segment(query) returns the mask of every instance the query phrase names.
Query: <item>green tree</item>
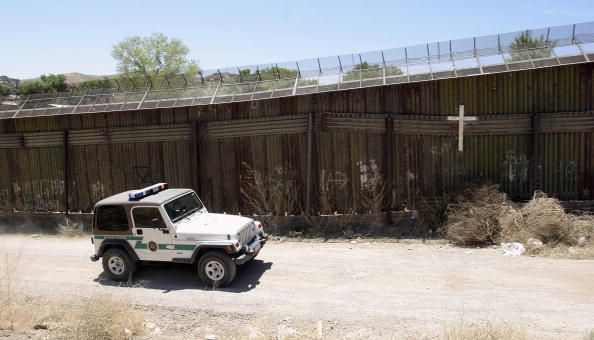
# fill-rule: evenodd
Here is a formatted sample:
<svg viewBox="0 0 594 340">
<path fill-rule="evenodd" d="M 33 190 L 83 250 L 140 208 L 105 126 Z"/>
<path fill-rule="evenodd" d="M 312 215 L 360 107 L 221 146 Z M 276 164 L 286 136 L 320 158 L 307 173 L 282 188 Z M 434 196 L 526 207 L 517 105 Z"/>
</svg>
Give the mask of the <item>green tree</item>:
<svg viewBox="0 0 594 340">
<path fill-rule="evenodd" d="M 118 72 L 126 74 L 132 77 L 138 76 L 152 79 L 161 76 L 181 73 L 194 75 L 200 70 L 197 61 L 188 59 L 189 49 L 181 40 L 167 37 L 161 33 L 154 33 L 148 37 L 142 37 L 136 36 L 127 38 L 113 46 L 112 53 L 113 58 L 117 60 L 117 68 Z"/>
<path fill-rule="evenodd" d="M 21 82 L 17 88 L 17 94 L 22 95 L 63 92 L 67 91 L 68 87 L 65 76 L 61 74 L 48 74 L 40 76 L 40 79 L 33 80 L 29 80 Z"/>
<path fill-rule="evenodd" d="M 12 92 L 10 87 L 2 83 L 0 83 L 0 96 L 7 96 Z"/>
<path fill-rule="evenodd" d="M 41 82 L 46 86 L 47 92 L 51 93 L 56 92 L 63 92 L 67 91 L 68 87 L 66 81 L 66 77 L 62 74 L 49 74 L 40 76 Z"/>
<path fill-rule="evenodd" d="M 362 79 L 368 79 L 379 78 L 383 77 L 383 71 L 381 65 L 370 65 L 366 60 L 364 63 L 358 64 L 351 70 L 344 73 L 342 81 L 350 81 Z M 404 73 L 398 67 L 390 65 L 386 65 L 386 76 L 394 76 L 401 75 Z"/>
<path fill-rule="evenodd" d="M 531 32 L 527 30 L 515 37 L 513 42 L 509 45 L 509 51 L 511 55 L 510 61 L 521 61 L 530 59 L 550 58 L 552 54 L 550 49 L 544 48 L 548 46 L 552 48 L 555 46 L 555 42 L 547 42 L 544 35 L 537 37 L 532 37 Z"/>
</svg>

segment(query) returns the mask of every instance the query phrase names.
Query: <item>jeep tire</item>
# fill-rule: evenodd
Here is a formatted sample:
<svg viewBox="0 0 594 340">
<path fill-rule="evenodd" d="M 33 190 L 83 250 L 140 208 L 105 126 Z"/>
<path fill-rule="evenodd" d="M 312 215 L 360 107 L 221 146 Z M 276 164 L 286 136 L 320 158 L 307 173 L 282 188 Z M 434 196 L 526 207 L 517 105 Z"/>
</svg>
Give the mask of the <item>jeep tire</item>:
<svg viewBox="0 0 594 340">
<path fill-rule="evenodd" d="M 113 248 L 107 250 L 102 257 L 103 268 L 109 279 L 120 281 L 127 281 L 134 273 L 136 269 L 136 264 L 124 250 L 117 248 Z"/>
<path fill-rule="evenodd" d="M 216 287 L 222 287 L 231 283 L 236 275 L 236 266 L 231 257 L 222 251 L 213 250 L 215 251 L 209 251 L 201 256 L 198 262 L 198 273 L 202 282 L 209 286 Z"/>
</svg>

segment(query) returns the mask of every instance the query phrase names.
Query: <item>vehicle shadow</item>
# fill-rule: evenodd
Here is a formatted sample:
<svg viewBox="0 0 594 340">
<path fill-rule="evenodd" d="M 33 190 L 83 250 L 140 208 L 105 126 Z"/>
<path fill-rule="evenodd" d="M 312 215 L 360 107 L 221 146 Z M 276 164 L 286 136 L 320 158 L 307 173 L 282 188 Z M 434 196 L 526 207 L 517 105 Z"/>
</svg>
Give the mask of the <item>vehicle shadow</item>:
<svg viewBox="0 0 594 340">
<path fill-rule="evenodd" d="M 164 294 L 172 291 L 192 289 L 195 290 L 215 290 L 234 293 L 240 293 L 249 291 L 257 287 L 263 274 L 272 267 L 272 262 L 265 262 L 261 260 L 255 259 L 241 266 L 237 267 L 237 274 L 233 282 L 226 287 L 218 288 L 209 287 L 203 284 L 200 280 L 195 266 L 187 264 L 167 263 L 156 263 L 144 264 L 139 267 L 132 279 L 126 282 L 114 281 L 107 278 L 103 271 L 94 281 L 102 285 L 107 286 L 152 289 L 163 290 Z"/>
</svg>

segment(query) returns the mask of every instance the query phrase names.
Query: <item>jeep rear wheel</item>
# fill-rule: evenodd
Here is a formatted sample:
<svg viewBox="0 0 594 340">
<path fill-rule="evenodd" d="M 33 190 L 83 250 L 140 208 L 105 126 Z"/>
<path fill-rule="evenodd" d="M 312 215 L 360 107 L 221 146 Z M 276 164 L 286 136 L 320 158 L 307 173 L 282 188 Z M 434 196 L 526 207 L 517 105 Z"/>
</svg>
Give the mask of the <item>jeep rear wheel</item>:
<svg viewBox="0 0 594 340">
<path fill-rule="evenodd" d="M 201 257 L 198 263 L 198 273 L 201 280 L 208 286 L 221 287 L 228 285 L 232 282 L 236 274 L 236 266 L 230 256 L 220 251 L 209 251 Z"/>
<path fill-rule="evenodd" d="M 120 281 L 124 281 L 128 280 L 131 275 L 135 272 L 136 268 L 136 264 L 129 256 L 126 252 L 122 250 L 117 248 L 113 248 L 106 251 L 103 255 L 103 267 L 105 272 L 110 279 Z"/>
</svg>

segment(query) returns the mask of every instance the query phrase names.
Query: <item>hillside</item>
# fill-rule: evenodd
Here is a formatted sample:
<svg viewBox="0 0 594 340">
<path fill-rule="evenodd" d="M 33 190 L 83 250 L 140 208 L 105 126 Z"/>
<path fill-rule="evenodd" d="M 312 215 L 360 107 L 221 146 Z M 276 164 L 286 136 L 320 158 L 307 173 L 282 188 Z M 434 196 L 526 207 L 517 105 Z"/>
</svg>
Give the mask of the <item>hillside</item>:
<svg viewBox="0 0 594 340">
<path fill-rule="evenodd" d="M 66 78 L 66 83 L 70 85 L 75 85 L 86 81 L 98 79 L 102 78 L 105 76 L 97 75 L 90 75 L 77 72 L 72 72 L 68 73 L 63 73 L 63 74 Z M 40 78 L 32 78 L 30 79 L 23 79 L 26 80 L 36 80 Z"/>
</svg>

